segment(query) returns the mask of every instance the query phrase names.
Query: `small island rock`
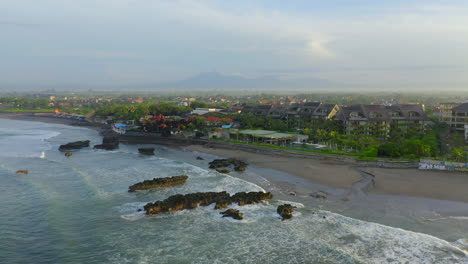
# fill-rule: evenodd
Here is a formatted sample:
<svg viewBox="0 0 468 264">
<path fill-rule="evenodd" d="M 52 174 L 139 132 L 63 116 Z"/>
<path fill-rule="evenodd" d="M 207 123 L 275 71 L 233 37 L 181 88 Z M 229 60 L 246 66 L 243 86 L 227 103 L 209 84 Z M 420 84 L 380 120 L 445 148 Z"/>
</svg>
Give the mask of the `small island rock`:
<svg viewBox="0 0 468 264">
<path fill-rule="evenodd" d="M 294 210 L 294 207 L 290 204 L 282 204 L 284 205 L 279 205 L 277 209 L 277 213 L 282 217 L 282 220 L 291 219 L 293 215 L 292 214 Z"/>
<path fill-rule="evenodd" d="M 176 176 L 161 178 L 155 178 L 152 180 L 146 180 L 142 182 L 134 184 L 135 185 L 130 186 L 128 192 L 134 192 L 138 190 L 143 190 L 161 187 L 167 187 L 171 186 L 185 183 L 188 178 L 188 176 L 183 175 L 181 176 Z"/>
<path fill-rule="evenodd" d="M 223 215 L 222 217 L 230 217 L 236 220 L 242 220 L 243 218 L 243 213 L 242 213 L 238 210 L 232 209 L 228 209 L 225 211 L 219 213 Z"/>
</svg>

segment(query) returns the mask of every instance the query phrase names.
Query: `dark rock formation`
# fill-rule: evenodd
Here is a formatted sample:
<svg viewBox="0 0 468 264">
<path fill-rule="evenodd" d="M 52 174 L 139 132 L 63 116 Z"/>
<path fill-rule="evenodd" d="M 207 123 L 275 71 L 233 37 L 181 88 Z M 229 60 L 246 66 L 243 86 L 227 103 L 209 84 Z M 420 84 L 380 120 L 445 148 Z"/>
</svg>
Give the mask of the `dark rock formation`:
<svg viewBox="0 0 468 264">
<path fill-rule="evenodd" d="M 203 160 L 205 159 L 199 156 L 197 156 L 196 159 L 199 160 Z"/>
<path fill-rule="evenodd" d="M 216 171 L 220 173 L 227 174 L 231 172 L 230 170 L 226 169 L 216 169 Z"/>
<path fill-rule="evenodd" d="M 73 155 L 73 153 L 69 152 L 65 153 L 65 155 L 64 153 L 65 157 L 69 157 Z"/>
<path fill-rule="evenodd" d="M 142 190 L 155 188 L 162 187 L 167 187 L 171 186 L 185 183 L 188 178 L 188 176 L 177 176 L 161 178 L 155 178 L 152 180 L 146 180 L 142 182 L 134 184 L 135 185 L 130 186 L 128 191 L 130 192 L 134 192 L 138 190 Z"/>
<path fill-rule="evenodd" d="M 102 141 L 104 145 L 105 144 L 119 144 L 119 140 L 118 137 L 112 136 L 104 136 Z"/>
<path fill-rule="evenodd" d="M 154 155 L 154 152 L 155 148 L 138 148 L 139 153 L 145 155 Z"/>
<path fill-rule="evenodd" d="M 103 144 L 99 144 L 94 146 L 93 148 L 95 149 L 112 150 L 116 149 L 118 148 L 118 144 L 112 143 L 107 143 Z"/>
<path fill-rule="evenodd" d="M 62 145 L 59 146 L 59 151 L 65 151 L 77 149 L 80 149 L 85 147 L 89 147 L 90 143 L 89 139 L 84 141 L 80 141 L 72 142 Z"/>
<path fill-rule="evenodd" d="M 272 198 L 272 193 L 254 192 L 245 193 L 247 192 L 237 193 L 232 196 L 225 191 L 223 192 L 207 192 L 193 193 L 184 195 L 180 194 L 174 195 L 162 201 L 157 201 L 153 203 L 149 203 L 144 206 L 147 215 L 152 215 L 162 213 L 182 210 L 187 209 L 193 209 L 199 206 L 206 206 L 215 203 L 215 209 L 220 209 L 225 208 L 232 203 L 237 203 L 240 205 L 258 203 L 263 200 L 267 200 Z"/>
<path fill-rule="evenodd" d="M 282 220 L 290 219 L 292 218 L 292 214 L 294 210 L 294 208 L 292 205 L 288 204 L 282 204 L 284 205 L 279 205 L 277 209 L 277 213 L 282 217 Z"/>
<path fill-rule="evenodd" d="M 229 209 L 227 210 L 219 213 L 223 215 L 222 217 L 231 217 L 236 220 L 242 220 L 243 218 L 243 213 L 242 213 L 238 210 L 233 209 Z"/>
<path fill-rule="evenodd" d="M 117 137 L 111 136 L 105 136 L 103 139 L 102 144 L 96 145 L 95 144 L 94 149 L 113 150 L 118 148 L 119 146 L 119 141 Z"/>
<path fill-rule="evenodd" d="M 233 166 L 235 171 L 239 171 L 241 172 L 245 170 L 247 168 L 248 164 L 245 162 L 235 159 L 229 158 L 231 159 L 216 159 L 209 163 L 210 166 L 209 167 L 210 169 L 214 169 L 226 167 Z"/>
</svg>

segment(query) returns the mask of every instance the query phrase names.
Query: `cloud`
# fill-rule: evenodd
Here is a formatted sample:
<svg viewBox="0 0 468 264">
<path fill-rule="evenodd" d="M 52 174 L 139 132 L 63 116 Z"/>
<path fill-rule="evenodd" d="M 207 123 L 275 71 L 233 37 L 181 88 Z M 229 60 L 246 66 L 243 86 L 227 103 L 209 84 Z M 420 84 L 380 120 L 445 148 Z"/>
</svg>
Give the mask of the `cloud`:
<svg viewBox="0 0 468 264">
<path fill-rule="evenodd" d="M 326 58 L 333 58 L 337 56 L 331 51 L 326 46 L 329 41 L 325 40 L 312 40 L 308 42 L 308 45 L 307 45 L 311 52 L 313 54 L 319 57 Z"/>
<path fill-rule="evenodd" d="M 316 2 L 314 9 L 309 6 L 303 10 L 281 9 L 281 5 L 293 5 L 286 1 L 273 9 L 266 0 L 264 6 L 255 1 L 177 0 L 167 1 L 96 0 L 46 0 L 42 1 L 16 0 L 8 4 L 6 9 L 0 11 L 0 17 L 5 20 L 1 25 L 44 24 L 48 25 L 34 30 L 17 30 L 8 25 L 0 37 L 0 42 L 8 44 L 0 52 L 4 66 L 13 64 L 31 64 L 30 60 L 41 57 L 41 70 L 70 67 L 70 72 L 80 66 L 92 68 L 96 72 L 105 72 L 118 60 L 120 69 L 132 69 L 125 79 L 129 82 L 142 78 L 150 80 L 152 76 L 176 78 L 184 78 L 193 73 L 215 69 L 226 73 L 235 72 L 246 75 L 274 73 L 283 76 L 293 76 L 291 69 L 314 69 L 299 73 L 317 77 L 320 73 L 330 79 L 338 79 L 346 83 L 365 84 L 376 84 L 383 80 L 398 86 L 405 83 L 418 83 L 410 78 L 432 85 L 434 78 L 450 82 L 455 79 L 468 84 L 468 78 L 443 67 L 448 66 L 466 70 L 468 66 L 468 28 L 467 5 L 457 0 L 441 6 L 440 1 L 412 1 L 396 4 L 375 4 L 376 8 L 369 12 Z M 80 58 L 96 58 L 100 63 L 91 63 Z M 375 73 L 376 69 L 385 69 L 385 73 Z M 112 75 L 117 79 L 119 73 Z"/>
</svg>

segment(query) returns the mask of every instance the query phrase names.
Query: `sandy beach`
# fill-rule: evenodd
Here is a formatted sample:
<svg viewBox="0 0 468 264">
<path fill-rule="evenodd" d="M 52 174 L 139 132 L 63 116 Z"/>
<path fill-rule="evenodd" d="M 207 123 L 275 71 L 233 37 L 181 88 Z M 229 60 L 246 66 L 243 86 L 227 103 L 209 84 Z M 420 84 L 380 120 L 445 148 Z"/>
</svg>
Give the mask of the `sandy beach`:
<svg viewBox="0 0 468 264">
<path fill-rule="evenodd" d="M 46 113 L 26 112 L 0 112 L 0 120 L 5 119 L 27 121 L 39 122 L 55 124 L 59 124 L 84 127 L 100 131 L 102 130 L 103 126 L 97 126 L 96 124 L 92 124 L 70 119 L 52 117 L 52 113 Z"/>
<path fill-rule="evenodd" d="M 459 172 L 423 171 L 416 169 L 393 169 L 362 167 L 354 167 L 354 165 L 336 161 L 301 158 L 274 156 L 237 150 L 233 150 L 210 148 L 197 145 L 186 146 L 186 149 L 225 157 L 242 159 L 257 167 L 273 169 L 287 173 L 296 176 L 314 183 L 340 189 L 350 189 L 353 184 L 361 180 L 362 176 L 359 170 L 369 173 L 375 176 L 375 186 L 369 189 L 369 193 L 374 194 L 400 195 L 402 196 L 432 198 L 433 199 L 468 202 L 468 193 L 466 189 L 468 185 L 468 174 Z"/>
<path fill-rule="evenodd" d="M 374 175 L 375 186 L 367 190 L 371 194 L 379 194 L 429 198 L 441 200 L 468 202 L 468 194 L 466 190 L 468 185 L 468 173 L 459 172 L 425 171 L 415 169 L 393 169 L 366 167 L 356 167 L 356 164 L 330 160 L 326 158 L 317 159 L 282 156 L 250 152 L 238 150 L 215 148 L 209 148 L 199 145 L 192 145 L 182 147 L 188 150 L 244 160 L 258 167 L 276 170 L 301 178 L 312 183 L 349 191 L 353 185 L 363 179 L 361 171 Z M 74 120 L 34 115 L 34 113 L 0 113 L 0 118 L 70 125 L 80 125 Z M 90 125 L 86 127 L 100 131 L 100 127 Z"/>
</svg>

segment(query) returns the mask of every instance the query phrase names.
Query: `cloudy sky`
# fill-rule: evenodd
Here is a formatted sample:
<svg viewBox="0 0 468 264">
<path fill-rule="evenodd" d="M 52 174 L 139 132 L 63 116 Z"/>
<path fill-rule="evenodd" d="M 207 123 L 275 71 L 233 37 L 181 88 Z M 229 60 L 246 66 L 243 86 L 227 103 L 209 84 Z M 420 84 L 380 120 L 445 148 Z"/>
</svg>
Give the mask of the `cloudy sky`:
<svg viewBox="0 0 468 264">
<path fill-rule="evenodd" d="M 193 0 L 0 0 L 0 89 L 47 87 L 81 87 L 86 88 L 123 85 L 133 86 L 184 79 L 202 72 L 216 71 L 224 74 L 251 77 L 273 76 L 282 79 L 296 79 L 319 78 L 336 83 L 337 88 L 360 87 L 376 89 L 407 89 L 411 88 L 442 89 L 468 89 L 468 1 L 460 0 L 441 1 L 429 0 L 332 0 L 328 1 L 298 0 L 239 0 L 233 1 Z"/>
</svg>

